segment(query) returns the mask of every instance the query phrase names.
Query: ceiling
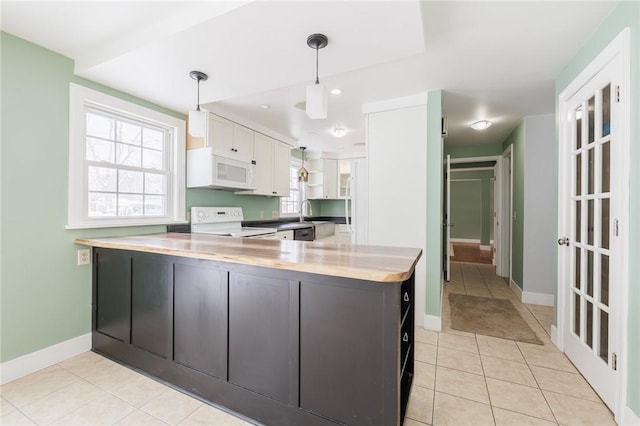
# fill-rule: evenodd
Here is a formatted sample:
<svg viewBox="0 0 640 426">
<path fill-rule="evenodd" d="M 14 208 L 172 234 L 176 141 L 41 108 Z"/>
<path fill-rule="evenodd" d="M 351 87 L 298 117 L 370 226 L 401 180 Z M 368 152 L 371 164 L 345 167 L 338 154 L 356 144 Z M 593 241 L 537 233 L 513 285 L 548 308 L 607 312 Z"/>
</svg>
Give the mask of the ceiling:
<svg viewBox="0 0 640 426">
<path fill-rule="evenodd" d="M 363 104 L 435 89 L 443 89 L 443 114 L 448 116 L 449 132 L 446 143 L 457 147 L 502 142 L 523 116 L 555 112 L 554 79 L 616 5 L 617 1 L 520 2 L 450 1 L 282 1 L 244 1 L 175 2 L 167 1 L 108 2 L 2 1 L 1 6 L 1 29 L 74 59 L 76 74 L 186 114 L 196 104 L 196 83 L 188 77 L 191 70 L 207 72 L 209 80 L 201 84 L 201 103 L 208 109 L 266 131 L 290 143 L 318 151 L 351 152 L 365 149 Z M 329 95 L 328 119 L 310 120 L 299 106 L 304 101 L 306 85 L 313 83 L 315 75 L 315 51 L 306 45 L 307 35 L 319 32 L 326 34 L 330 44 L 319 52 L 320 81 L 328 88 L 342 88 L 342 95 Z M 480 119 L 489 119 L 495 124 L 483 133 L 470 130 L 468 125 Z M 330 133 L 335 126 L 347 129 L 347 135 L 338 139 Z"/>
</svg>

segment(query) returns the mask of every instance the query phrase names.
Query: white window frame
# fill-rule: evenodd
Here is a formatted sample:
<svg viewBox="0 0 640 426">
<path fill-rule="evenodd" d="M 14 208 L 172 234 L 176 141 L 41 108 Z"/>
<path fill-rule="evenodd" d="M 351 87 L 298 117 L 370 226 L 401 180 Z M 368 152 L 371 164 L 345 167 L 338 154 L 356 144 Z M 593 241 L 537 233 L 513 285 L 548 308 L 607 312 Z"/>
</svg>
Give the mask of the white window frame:
<svg viewBox="0 0 640 426">
<path fill-rule="evenodd" d="M 289 197 L 281 197 L 279 203 L 279 207 L 280 217 L 295 217 L 299 215 L 299 211 L 292 213 L 284 213 L 282 209 L 283 203 L 283 199 L 291 197 L 291 186 L 290 189 L 290 193 Z M 290 159 L 289 169 L 294 168 L 299 169 L 302 165 L 302 160 L 294 157 Z M 298 191 L 300 194 L 300 201 L 305 200 L 305 192 L 306 188 L 304 184 L 298 181 Z"/>
<path fill-rule="evenodd" d="M 68 221 L 66 229 L 76 229 L 156 225 L 186 223 L 186 187 L 185 183 L 186 129 L 185 121 L 133 103 L 78 85 L 70 83 L 69 123 L 69 166 Z M 166 216 L 136 217 L 116 217 L 102 218 L 88 217 L 88 182 L 86 156 L 86 107 L 100 109 L 131 118 L 154 123 L 169 129 L 169 138 L 165 153 L 168 157 L 167 200 Z"/>
</svg>

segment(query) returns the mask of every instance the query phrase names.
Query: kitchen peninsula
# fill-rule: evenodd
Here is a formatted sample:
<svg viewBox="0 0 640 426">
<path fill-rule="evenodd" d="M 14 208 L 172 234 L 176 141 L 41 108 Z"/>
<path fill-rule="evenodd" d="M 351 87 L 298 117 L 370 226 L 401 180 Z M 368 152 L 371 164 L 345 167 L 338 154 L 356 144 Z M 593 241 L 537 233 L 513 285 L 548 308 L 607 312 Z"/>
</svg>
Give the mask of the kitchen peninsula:
<svg viewBox="0 0 640 426">
<path fill-rule="evenodd" d="M 349 245 L 282 240 L 219 237 L 207 235 L 170 233 L 112 238 L 78 239 L 75 243 L 93 246 L 93 350 L 173 385 L 197 397 L 266 425 L 402 425 L 413 375 L 414 268 L 422 253 L 420 249 Z"/>
</svg>

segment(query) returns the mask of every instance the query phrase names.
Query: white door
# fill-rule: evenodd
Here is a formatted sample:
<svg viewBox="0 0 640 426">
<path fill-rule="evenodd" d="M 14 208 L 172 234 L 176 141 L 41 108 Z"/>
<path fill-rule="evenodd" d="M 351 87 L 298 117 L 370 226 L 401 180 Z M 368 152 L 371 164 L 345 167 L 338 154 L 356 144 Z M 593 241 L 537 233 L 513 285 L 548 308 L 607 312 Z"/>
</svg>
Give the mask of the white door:
<svg viewBox="0 0 640 426">
<path fill-rule="evenodd" d="M 621 83 L 622 69 L 619 56 L 615 56 L 584 79 L 582 85 L 560 102 L 562 126 L 560 157 L 559 270 L 564 313 L 563 330 L 565 352 L 607 405 L 616 413 L 619 372 L 616 365 L 622 321 L 620 297 L 625 267 L 622 256 L 624 250 L 619 232 L 620 226 L 626 228 L 625 200 L 628 195 L 628 183 L 622 180 L 625 161 L 620 104 L 617 100 L 617 89 Z"/>
<path fill-rule="evenodd" d="M 445 236 L 444 241 L 444 248 L 445 258 L 444 262 L 445 276 L 445 281 L 450 281 L 450 260 L 451 252 L 450 232 L 451 228 L 450 217 L 450 184 L 451 162 L 450 155 L 447 155 L 445 162 L 444 191 L 445 198 L 444 203 L 445 207 L 444 218 L 444 232 Z"/>
</svg>

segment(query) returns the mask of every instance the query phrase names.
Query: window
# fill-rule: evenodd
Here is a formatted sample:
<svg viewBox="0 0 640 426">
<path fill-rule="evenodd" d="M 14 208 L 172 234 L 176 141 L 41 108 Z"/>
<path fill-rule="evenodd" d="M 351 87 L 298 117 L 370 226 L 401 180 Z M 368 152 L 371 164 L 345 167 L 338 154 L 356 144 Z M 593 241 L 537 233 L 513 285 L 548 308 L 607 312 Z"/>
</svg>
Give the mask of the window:
<svg viewBox="0 0 640 426">
<path fill-rule="evenodd" d="M 70 87 L 70 148 L 69 171 L 69 222 L 67 228 L 82 228 L 160 224 L 183 222 L 185 218 L 184 153 L 185 121 L 73 84 Z"/>
<path fill-rule="evenodd" d="M 280 202 L 280 216 L 293 216 L 299 214 L 300 203 L 303 199 L 303 191 L 301 183 L 298 180 L 298 171 L 301 166 L 301 161 L 295 158 L 291 160 L 289 170 L 290 174 L 289 178 L 290 182 L 290 195 L 287 197 L 281 197 Z"/>
</svg>

